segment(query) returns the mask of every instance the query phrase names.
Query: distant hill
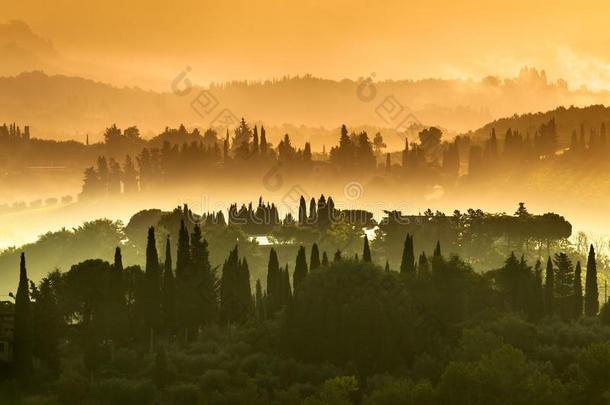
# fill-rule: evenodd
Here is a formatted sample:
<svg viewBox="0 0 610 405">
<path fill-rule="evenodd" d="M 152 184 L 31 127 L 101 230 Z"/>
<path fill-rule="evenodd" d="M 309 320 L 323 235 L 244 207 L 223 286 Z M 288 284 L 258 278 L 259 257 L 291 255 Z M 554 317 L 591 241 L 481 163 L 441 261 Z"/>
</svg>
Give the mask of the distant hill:
<svg viewBox="0 0 610 405">
<path fill-rule="evenodd" d="M 590 134 L 590 130 L 593 129 L 599 133 L 601 123 L 605 122 L 607 128 L 610 128 L 610 107 L 606 107 L 602 105 L 594 105 L 583 108 L 572 107 L 568 108 L 560 107 L 550 111 L 518 115 L 516 114 L 510 117 L 499 119 L 489 123 L 478 129 L 464 134 L 469 135 L 471 139 L 480 141 L 488 139 L 493 128 L 495 129 L 498 139 L 503 139 L 505 134 L 508 129 L 516 130 L 524 135 L 529 132 L 532 137 L 542 124 L 549 122 L 554 117 L 558 136 L 559 146 L 566 147 L 570 145 L 572 132 L 575 129 L 579 134 L 582 123 L 584 127 L 586 139 L 588 139 Z"/>
<path fill-rule="evenodd" d="M 55 139 L 83 138 L 88 132 L 93 142 L 99 140 L 105 127 L 115 123 L 121 127 L 138 125 L 146 137 L 158 134 L 166 126 L 209 126 L 220 113 L 229 111 L 232 116 L 277 126 L 284 125 L 335 128 L 344 123 L 351 127 L 365 125 L 394 128 L 406 117 L 409 123 L 418 121 L 426 125 L 435 125 L 455 131 L 468 131 L 500 117 L 552 109 L 558 106 L 584 106 L 594 104 L 610 104 L 610 91 L 592 92 L 585 89 L 569 90 L 565 82 L 548 83 L 544 72 L 525 68 L 516 79 L 489 77 L 481 81 L 430 79 L 374 82 L 374 93 L 369 86 L 359 87 L 362 82 L 350 80 L 334 81 L 307 76 L 260 82 L 239 82 L 211 85 L 200 99 L 202 88 L 193 87 L 187 95 L 182 96 L 172 93 L 169 79 L 167 92 L 160 93 L 134 88 L 119 88 L 103 83 L 76 77 L 50 75 L 37 71 L 0 78 L 0 122 L 20 122 L 29 124 L 36 136 Z M 199 109 L 199 114 L 192 106 L 193 102 Z"/>
</svg>

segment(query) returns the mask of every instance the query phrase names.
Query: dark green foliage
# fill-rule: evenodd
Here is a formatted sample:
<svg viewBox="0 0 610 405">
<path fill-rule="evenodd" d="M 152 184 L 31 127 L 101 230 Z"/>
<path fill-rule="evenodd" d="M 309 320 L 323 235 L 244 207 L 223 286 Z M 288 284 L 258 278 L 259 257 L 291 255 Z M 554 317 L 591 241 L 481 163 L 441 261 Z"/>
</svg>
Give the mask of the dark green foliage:
<svg viewBox="0 0 610 405">
<path fill-rule="evenodd" d="M 36 358 L 40 359 L 45 366 L 50 370 L 53 377 L 57 377 L 60 370 L 60 355 L 58 347 L 65 330 L 61 304 L 63 298 L 60 294 L 63 289 L 63 280 L 60 272 L 56 270 L 43 279 L 36 288 L 32 283 L 31 296 L 33 300 L 31 304 L 32 309 L 33 337 L 33 353 Z"/>
<path fill-rule="evenodd" d="M 429 262 L 425 253 L 426 252 L 422 252 L 419 258 L 418 263 L 418 274 L 422 277 L 426 276 L 430 271 L 430 267 Z"/>
<path fill-rule="evenodd" d="M 312 246 L 312 248 L 310 258 L 310 270 L 313 270 L 321 266 L 318 246 L 315 242 Z"/>
<path fill-rule="evenodd" d="M 390 270 L 389 262 L 390 261 L 386 260 L 385 269 L 384 268 L 385 272 L 389 272 Z"/>
<path fill-rule="evenodd" d="M 20 272 L 19 283 L 15 300 L 14 342 L 13 357 L 13 368 L 17 377 L 21 382 L 25 382 L 29 378 L 32 367 L 32 352 L 33 334 L 28 281 L 24 254 L 22 252 L 20 262 Z"/>
<path fill-rule="evenodd" d="M 305 249 L 302 245 L 298 251 L 296 259 L 296 263 L 295 268 L 293 275 L 293 287 L 295 292 L 302 280 L 306 277 L 308 272 L 308 268 L 306 260 L 306 254 Z"/>
<path fill-rule="evenodd" d="M 413 241 L 413 237 L 409 234 L 407 234 L 404 244 L 401 263 L 400 272 L 402 273 L 415 274 L 415 261 Z"/>
<path fill-rule="evenodd" d="M 584 307 L 585 315 L 590 316 L 595 316 L 599 309 L 599 298 L 598 291 L 597 274 L 595 252 L 593 245 L 591 243 L 587 263 L 586 275 L 585 294 Z"/>
<path fill-rule="evenodd" d="M 372 261 L 370 249 L 369 244 L 368 238 L 365 234 L 364 241 L 363 252 L 362 256 L 362 260 L 366 262 L 370 262 Z"/>
<path fill-rule="evenodd" d="M 180 225 L 179 235 L 178 242 L 177 259 L 176 268 L 176 277 L 178 280 L 182 280 L 186 277 L 188 270 L 190 266 L 190 255 L 189 238 L 188 231 L 185 225 L 184 220 L 181 220 Z"/>
</svg>

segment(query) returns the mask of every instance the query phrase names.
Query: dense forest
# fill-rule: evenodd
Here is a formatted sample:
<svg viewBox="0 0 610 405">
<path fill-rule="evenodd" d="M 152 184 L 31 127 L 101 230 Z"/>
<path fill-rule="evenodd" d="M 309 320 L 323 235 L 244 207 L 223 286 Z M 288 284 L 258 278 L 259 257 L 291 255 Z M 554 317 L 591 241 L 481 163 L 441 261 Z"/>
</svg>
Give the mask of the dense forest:
<svg viewBox="0 0 610 405">
<path fill-rule="evenodd" d="M 366 236 L 359 239 L 360 250 L 352 255 L 340 250 L 300 245 L 289 265 L 281 265 L 275 248 L 268 251 L 265 273 L 252 277 L 249 261 L 238 246 L 233 246 L 218 267 L 209 260 L 217 247 L 203 236 L 206 224 L 191 224 L 190 232 L 182 218 L 175 236 L 163 236 L 152 226 L 140 234 L 146 255 L 143 267 L 125 261 L 119 245 L 111 261 L 89 258 L 72 265 L 68 271 L 51 271 L 38 284 L 28 279 L 27 264 L 33 254 L 20 254 L 19 281 L 16 292 L 13 361 L 4 365 L 0 393 L 7 403 L 81 404 L 241 404 L 248 403 L 359 404 L 486 404 L 490 403 L 555 404 L 606 404 L 609 398 L 610 354 L 610 305 L 600 301 L 596 254 L 591 244 L 585 261 L 574 263 L 564 251 L 532 262 L 510 252 L 498 268 L 479 273 L 457 255 L 447 254 L 439 240 L 432 250 L 417 250 L 417 235 L 400 236 L 399 261 L 396 266 L 377 257 Z"/>
</svg>

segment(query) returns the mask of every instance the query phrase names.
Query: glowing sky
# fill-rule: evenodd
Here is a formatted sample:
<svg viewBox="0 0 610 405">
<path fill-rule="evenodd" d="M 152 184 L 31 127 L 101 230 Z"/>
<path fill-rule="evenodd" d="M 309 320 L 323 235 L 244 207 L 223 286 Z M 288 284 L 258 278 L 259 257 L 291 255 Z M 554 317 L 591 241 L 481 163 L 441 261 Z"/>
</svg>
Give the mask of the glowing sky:
<svg viewBox="0 0 610 405">
<path fill-rule="evenodd" d="M 65 0 L 21 1 L 2 4 L 4 22 L 13 19 L 23 20 L 40 36 L 51 41 L 66 60 L 76 63 L 92 77 L 119 84 L 135 84 L 145 88 L 167 90 L 168 81 L 188 65 L 192 67 L 194 79 L 203 83 L 236 79 L 265 79 L 306 73 L 334 79 L 364 77 L 375 71 L 377 78 L 471 77 L 477 79 L 487 75 L 514 76 L 525 65 L 546 69 L 549 79 L 565 78 L 574 87 L 585 85 L 592 89 L 610 88 L 610 1 L 508 1 L 504 2 L 482 1 L 459 2 L 449 1 L 297 1 L 249 0 L 220 1 L 112 0 L 89 2 Z"/>
</svg>

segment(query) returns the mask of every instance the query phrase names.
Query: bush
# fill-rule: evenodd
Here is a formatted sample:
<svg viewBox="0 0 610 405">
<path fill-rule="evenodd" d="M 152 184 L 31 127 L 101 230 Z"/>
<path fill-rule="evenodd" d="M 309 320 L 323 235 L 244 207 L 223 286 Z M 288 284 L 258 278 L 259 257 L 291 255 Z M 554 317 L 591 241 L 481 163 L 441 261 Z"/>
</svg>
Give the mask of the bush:
<svg viewBox="0 0 610 405">
<path fill-rule="evenodd" d="M 223 388 L 226 388 L 229 384 L 231 379 L 229 374 L 226 370 L 220 369 L 213 369 L 205 372 L 200 379 L 200 386 L 203 392 L 223 391 Z"/>
</svg>

